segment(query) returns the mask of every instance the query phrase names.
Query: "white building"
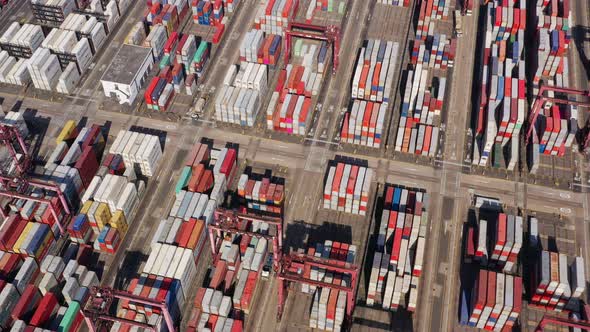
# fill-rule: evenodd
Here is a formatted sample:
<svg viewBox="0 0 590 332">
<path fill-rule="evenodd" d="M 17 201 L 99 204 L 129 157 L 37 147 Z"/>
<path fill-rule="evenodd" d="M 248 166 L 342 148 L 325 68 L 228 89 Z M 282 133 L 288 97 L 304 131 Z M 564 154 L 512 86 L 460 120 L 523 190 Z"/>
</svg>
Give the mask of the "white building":
<svg viewBox="0 0 590 332">
<path fill-rule="evenodd" d="M 154 63 L 151 48 L 137 46 L 124 44 L 119 50 L 115 57 L 101 79 L 102 86 L 105 96 L 117 99 L 121 105 L 125 103 L 130 105 L 134 102 L 146 78 Z"/>
</svg>

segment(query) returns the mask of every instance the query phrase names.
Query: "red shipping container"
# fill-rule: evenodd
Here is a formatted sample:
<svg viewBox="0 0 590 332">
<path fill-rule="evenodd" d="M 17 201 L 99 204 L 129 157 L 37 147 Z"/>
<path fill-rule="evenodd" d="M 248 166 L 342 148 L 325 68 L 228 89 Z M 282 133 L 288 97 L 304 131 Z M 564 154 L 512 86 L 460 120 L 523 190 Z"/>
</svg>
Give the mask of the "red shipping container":
<svg viewBox="0 0 590 332">
<path fill-rule="evenodd" d="M 196 329 L 200 320 L 201 314 L 201 310 L 197 308 L 194 308 L 191 312 L 190 319 L 189 317 L 188 324 L 188 331 L 196 331 Z"/>
<path fill-rule="evenodd" d="M 206 288 L 200 287 L 197 291 L 194 302 L 194 307 L 198 309 L 202 309 L 202 308 L 201 304 L 206 291 Z"/>
<path fill-rule="evenodd" d="M 247 315 L 250 309 L 250 305 L 252 301 L 256 286 L 257 280 L 257 273 L 254 271 L 249 271 L 248 278 L 245 285 L 243 294 L 240 303 L 242 309 Z"/>
<path fill-rule="evenodd" d="M 17 254 L 11 253 L 4 254 L 0 263 L 0 278 L 5 280 L 11 279 L 18 273 L 18 269 L 21 265 L 22 261 L 21 257 Z"/>
<path fill-rule="evenodd" d="M 231 332 L 242 332 L 243 330 L 243 322 L 240 320 L 234 320 L 233 326 L 232 327 Z"/>
<path fill-rule="evenodd" d="M 201 144 L 201 146 L 194 161 L 193 167 L 194 166 L 198 166 L 199 163 L 206 163 L 209 161 L 210 157 L 210 148 L 209 146 L 205 144 Z"/>
<path fill-rule="evenodd" d="M 226 272 L 227 272 L 227 264 L 224 260 L 219 260 L 215 266 L 215 271 L 209 285 L 209 287 L 217 290 L 223 281 L 224 281 Z"/>
<path fill-rule="evenodd" d="M 211 189 L 213 185 L 213 173 L 211 170 L 207 169 L 208 170 L 205 170 L 197 188 L 196 192 L 203 193 Z"/>
<path fill-rule="evenodd" d="M 58 311 L 59 305 L 57 297 L 51 292 L 47 292 L 43 297 L 40 302 L 30 322 L 30 324 L 37 327 L 41 327 L 48 324 L 53 315 Z"/>
<path fill-rule="evenodd" d="M 203 175 L 205 171 L 205 167 L 203 164 L 199 164 L 195 167 L 193 167 L 193 171 L 190 179 L 189 180 L 188 186 L 188 190 L 192 192 L 197 192 L 199 184 Z"/>
<path fill-rule="evenodd" d="M 211 331 L 214 331 L 219 317 L 217 315 L 211 314 L 210 313 L 209 319 L 207 323 L 207 325 Z"/>
<path fill-rule="evenodd" d="M 19 236 L 27 223 L 21 222 L 21 216 L 17 214 L 12 214 L 5 220 L 4 224 L 0 230 L 0 250 L 5 251 L 11 251 L 13 243 L 10 243 L 10 240 L 17 232 Z M 19 224 L 23 224 L 22 229 Z"/>
<path fill-rule="evenodd" d="M 225 25 L 223 24 L 218 24 L 216 28 L 216 30 L 213 36 L 212 41 L 214 44 L 218 44 L 220 41 L 225 29 Z"/>
<path fill-rule="evenodd" d="M 224 160 L 220 169 L 221 173 L 226 175 L 228 182 L 231 182 L 232 178 L 232 173 L 234 169 L 234 167 L 236 163 L 236 150 L 234 149 L 228 149 Z"/>
<path fill-rule="evenodd" d="M 27 285 L 21 296 L 11 312 L 11 317 L 13 321 L 20 320 L 29 321 L 33 315 L 38 304 L 41 298 L 41 294 L 36 286 L 32 285 Z"/>
<path fill-rule="evenodd" d="M 183 222 L 181 227 L 183 228 L 177 234 L 176 241 L 180 247 L 187 248 L 187 246 L 194 228 L 196 223 L 196 220 L 191 218 L 188 222 Z"/>
<path fill-rule="evenodd" d="M 192 167 L 195 162 L 195 158 L 196 158 L 202 145 L 201 143 L 197 143 L 192 147 L 191 151 L 185 160 L 185 161 L 184 165 L 187 166 Z"/>
</svg>

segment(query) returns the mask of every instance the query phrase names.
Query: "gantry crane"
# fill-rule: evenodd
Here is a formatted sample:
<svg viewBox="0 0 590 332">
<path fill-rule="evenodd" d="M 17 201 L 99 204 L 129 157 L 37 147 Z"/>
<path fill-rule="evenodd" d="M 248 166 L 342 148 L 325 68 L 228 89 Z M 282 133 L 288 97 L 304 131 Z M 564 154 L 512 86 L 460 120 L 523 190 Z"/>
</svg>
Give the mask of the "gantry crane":
<svg viewBox="0 0 590 332">
<path fill-rule="evenodd" d="M 349 327 L 352 322 L 352 314 L 354 310 L 358 278 L 360 274 L 360 268 L 356 265 L 340 261 L 312 256 L 300 253 L 293 253 L 283 256 L 278 267 L 277 275 L 278 285 L 278 306 L 277 319 L 281 320 L 285 306 L 286 298 L 288 294 L 288 282 L 305 283 L 314 286 L 347 292 L 346 311 L 346 320 Z M 332 272 L 344 274 L 350 276 L 350 285 L 343 286 L 310 279 L 302 273 L 310 269 L 314 267 Z"/>
<path fill-rule="evenodd" d="M 590 107 L 590 100 L 576 100 L 567 97 L 574 96 L 578 96 L 588 98 L 590 97 L 590 92 L 568 88 L 555 87 L 546 85 L 542 85 L 540 88 L 537 96 L 533 103 L 533 106 L 531 110 L 531 114 L 529 117 L 528 128 L 525 142 L 529 142 L 530 140 L 537 117 L 542 107 L 548 102 L 559 104 L 573 105 L 581 107 Z M 590 134 L 585 137 L 583 142 L 581 142 L 582 150 L 584 150 L 590 146 Z M 557 97 L 559 96 L 549 97 L 544 94 L 549 91 L 561 94 L 566 94 L 566 97 Z"/>
<path fill-rule="evenodd" d="M 46 204 L 57 224 L 61 234 L 64 235 L 66 230 L 62 220 L 67 222 L 71 215 L 69 207 L 63 193 L 57 185 L 36 180 L 29 179 L 28 174 L 32 166 L 32 159 L 25 141 L 16 127 L 6 124 L 0 124 L 0 143 L 7 148 L 15 166 L 15 174 L 4 174 L 0 175 L 0 183 L 2 186 L 0 190 L 0 196 L 29 200 Z M 42 189 L 42 190 L 54 192 L 58 198 L 57 200 L 50 200 L 29 195 L 28 192 L 31 187 Z M 64 218 L 59 218 L 60 212 L 64 212 Z M 0 213 L 5 218 L 4 211 L 0 208 Z"/>
<path fill-rule="evenodd" d="M 332 48 L 332 64 L 333 74 L 336 73 L 339 63 L 339 54 L 341 33 L 339 27 L 334 25 L 322 26 L 304 23 L 290 22 L 285 32 L 285 42 L 286 48 L 285 61 L 285 65 L 287 65 L 290 59 L 292 37 L 294 37 L 324 41 L 328 43 L 328 46 Z M 295 29 L 309 31 L 307 32 L 295 31 Z"/>
<path fill-rule="evenodd" d="M 588 322 L 590 311 L 590 307 L 588 304 L 584 304 L 580 306 L 581 308 L 581 319 L 563 318 L 550 315 L 545 315 L 541 320 L 537 326 L 534 332 L 543 332 L 545 327 L 550 324 L 567 327 L 578 328 L 584 331 L 590 331 L 590 323 Z"/>
<path fill-rule="evenodd" d="M 209 235 L 210 243 L 214 260 L 218 258 L 219 250 L 221 245 L 222 233 L 228 233 L 236 235 L 247 235 L 252 237 L 263 238 L 267 239 L 273 245 L 273 254 L 275 269 L 281 257 L 282 245 L 282 219 L 277 217 L 261 217 L 249 215 L 226 209 L 218 208 L 214 213 L 214 221 L 207 226 Z M 276 234 L 269 235 L 248 231 L 248 225 L 253 222 L 263 222 L 276 227 Z"/>
<path fill-rule="evenodd" d="M 155 327 L 148 324 L 110 315 L 111 306 L 115 299 L 122 300 L 147 305 L 155 308 L 159 308 L 169 331 L 177 331 L 170 313 L 166 305 L 165 300 L 159 301 L 131 294 L 127 292 L 115 290 L 107 287 L 101 287 L 93 286 L 90 290 L 90 295 L 81 311 L 90 332 L 108 331 L 113 322 L 118 322 L 132 326 L 136 326 L 143 329 L 154 332 L 158 331 Z"/>
</svg>

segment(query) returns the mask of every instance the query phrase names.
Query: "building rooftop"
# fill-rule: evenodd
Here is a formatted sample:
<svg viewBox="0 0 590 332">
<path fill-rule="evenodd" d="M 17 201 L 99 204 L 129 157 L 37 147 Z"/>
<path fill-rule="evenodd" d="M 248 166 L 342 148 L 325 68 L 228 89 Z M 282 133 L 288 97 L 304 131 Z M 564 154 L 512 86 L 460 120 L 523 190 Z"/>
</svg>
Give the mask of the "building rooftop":
<svg viewBox="0 0 590 332">
<path fill-rule="evenodd" d="M 124 44 L 120 49 L 102 77 L 101 80 L 111 82 L 123 84 L 130 84 L 136 76 L 146 58 L 151 55 L 152 50 L 149 48 L 139 46 Z"/>
</svg>

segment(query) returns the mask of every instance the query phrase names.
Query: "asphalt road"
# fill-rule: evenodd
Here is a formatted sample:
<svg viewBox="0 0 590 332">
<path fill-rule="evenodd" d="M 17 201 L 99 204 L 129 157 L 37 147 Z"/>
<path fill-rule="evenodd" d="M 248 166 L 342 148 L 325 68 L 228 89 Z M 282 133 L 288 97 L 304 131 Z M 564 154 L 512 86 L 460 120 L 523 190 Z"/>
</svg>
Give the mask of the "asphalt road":
<svg viewBox="0 0 590 332">
<path fill-rule="evenodd" d="M 471 87 L 471 55 L 474 47 L 476 16 L 463 19 L 465 33 L 459 42 L 453 77 L 451 98 L 447 106 L 450 110 L 447 130 L 451 138 L 447 139 L 443 167 L 437 168 L 378 157 L 361 157 L 368 160 L 371 167 L 379 170 L 379 182 L 390 182 L 426 188 L 431 195 L 429 242 L 433 244 L 427 249 L 427 259 L 415 323 L 418 331 L 452 330 L 454 304 L 457 288 L 457 265 L 462 223 L 471 192 L 498 197 L 505 202 L 516 202 L 527 209 L 551 213 L 560 213 L 575 220 L 577 241 L 588 258 L 589 195 L 584 193 L 577 193 L 502 179 L 462 174 L 459 167 L 463 153 L 464 142 L 465 112 L 461 111 Z M 24 97 L 23 106 L 38 109 L 40 114 L 52 118 L 51 127 L 58 127 L 66 120 L 86 116 L 89 123 L 111 122 L 111 132 L 134 125 L 160 129 L 167 132 L 168 138 L 164 160 L 155 178 L 149 184 L 134 226 L 122 244 L 131 255 L 122 250 L 110 260 L 104 279 L 104 284 L 114 284 L 121 265 L 131 271 L 124 263 L 139 256 L 139 262 L 149 251 L 148 243 L 156 223 L 165 214 L 170 202 L 173 184 L 181 168 L 179 160 L 200 136 L 238 143 L 244 148 L 240 150 L 240 160 L 246 157 L 253 162 L 288 168 L 293 180 L 286 189 L 292 192 L 287 207 L 286 220 L 309 220 L 313 217 L 320 195 L 317 181 L 324 173 L 327 160 L 332 159 L 336 153 L 321 144 L 305 145 L 264 138 L 248 132 L 238 133 L 210 126 L 162 121 L 120 112 L 116 109 L 99 110 L 95 98 L 101 90 L 87 82 L 78 96 L 62 98 L 53 101 Z M 337 108 L 335 113 L 321 115 L 319 123 L 333 135 L 339 126 L 336 122 L 338 110 L 349 86 L 348 79 L 355 54 L 346 51 L 358 47 L 363 37 L 360 30 L 347 27 L 342 49 L 341 67 L 329 84 L 330 93 L 324 99 L 324 110 L 329 104 Z M 235 61 L 241 39 L 255 14 L 255 10 L 239 10 L 224 42 L 217 53 L 205 84 L 207 89 L 219 86 L 229 63 Z M 368 15 L 371 2 L 354 1 L 351 13 L 361 19 Z M 575 22 L 587 27 L 587 17 L 579 14 L 588 12 L 586 1 L 576 1 Z M 576 65 L 571 70 L 574 83 L 581 88 L 589 81 L 584 78 L 584 66 Z M 119 42 L 135 19 L 138 9 L 133 9 L 128 19 L 113 38 Z M 114 51 L 114 47 L 98 60 L 96 68 L 103 68 Z M 0 90 L 0 95 L 6 98 L 5 105 L 12 105 L 16 97 Z M 275 303 L 272 299 L 262 303 L 271 313 Z M 259 326 L 266 316 L 262 315 L 256 318 L 254 326 Z M 580 52 L 571 52 L 577 64 L 583 63 L 577 58 Z M 9 20 L 3 15 L 11 12 L 2 12 L 0 24 Z M 250 5 L 253 0 L 245 0 L 240 6 Z M 24 1 L 13 1 L 21 6 Z M 316 129 L 316 137 L 322 131 Z"/>
</svg>

